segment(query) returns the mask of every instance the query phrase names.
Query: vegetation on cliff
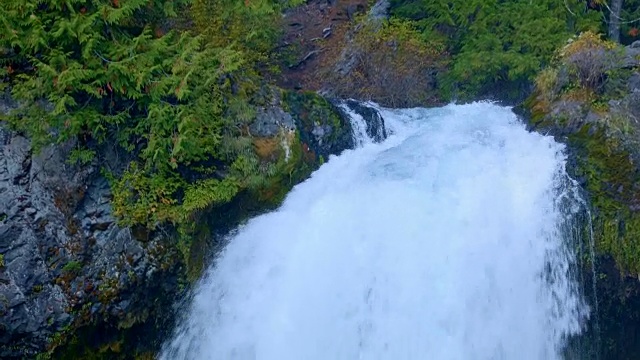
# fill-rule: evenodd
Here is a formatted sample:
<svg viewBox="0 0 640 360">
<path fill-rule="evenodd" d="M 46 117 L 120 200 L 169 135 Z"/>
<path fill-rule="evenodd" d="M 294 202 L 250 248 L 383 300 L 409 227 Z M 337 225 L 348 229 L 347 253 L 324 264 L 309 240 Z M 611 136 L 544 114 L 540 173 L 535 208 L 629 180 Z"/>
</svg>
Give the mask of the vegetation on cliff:
<svg viewBox="0 0 640 360">
<path fill-rule="evenodd" d="M 350 146 L 350 127 L 336 106 L 314 93 L 295 93 L 277 88 L 269 82 L 269 76 L 277 71 L 281 11 L 297 2 L 262 0 L 242 2 L 222 0 L 169 1 L 157 0 L 0 1 L 0 92 L 9 91 L 19 106 L 0 120 L 31 139 L 36 148 L 57 143 L 76 146 L 67 161 L 93 169 L 100 168 L 111 185 L 111 210 L 122 226 L 129 226 L 148 256 L 156 234 L 178 239 L 149 256 L 156 259 L 172 258 L 171 269 L 180 267 L 180 280 L 197 280 L 211 252 L 206 243 L 214 232 L 223 232 L 250 215 L 277 205 L 292 186 L 309 176 L 327 156 Z M 71 319 L 63 329 L 55 323 L 44 324 L 43 336 L 55 333 L 43 358 L 127 358 L 135 352 L 151 350 L 158 345 L 140 337 L 126 338 L 133 333 L 155 334 L 164 331 L 153 319 L 170 318 L 155 307 L 144 309 L 142 316 L 132 310 L 125 321 L 116 320 L 95 310 L 119 301 L 143 304 L 134 296 L 146 290 L 132 279 L 121 283 L 109 281 L 67 309 Z M 61 271 L 69 284 L 72 279 L 89 279 L 86 269 L 98 261 L 87 253 L 86 262 L 71 260 Z M 96 238 L 84 238 L 70 211 L 69 232 L 77 236 L 79 243 L 96 243 Z M 173 224 L 178 231 L 167 234 L 157 229 L 164 224 Z M 30 354 L 44 350 L 25 339 Z M 153 299 L 156 293 L 145 293 L 159 306 L 172 298 Z M 133 284 L 136 289 L 120 297 L 119 289 Z M 168 264 L 156 266 L 158 280 L 167 269 Z M 4 257 L 0 253 L 0 268 L 4 268 Z M 16 346 L 14 354 L 22 354 L 23 349 Z M 181 291 L 177 286 L 166 293 Z"/>
<path fill-rule="evenodd" d="M 365 100 L 372 100 L 389 107 L 405 107 L 426 104 L 436 104 L 441 101 L 438 95 L 437 84 L 434 74 L 444 70 L 448 64 L 448 56 L 445 50 L 445 44 L 441 40 L 425 38 L 411 22 L 397 18 L 393 18 L 383 22 L 371 21 L 364 16 L 357 20 L 358 26 L 352 37 L 335 48 L 336 53 L 330 55 L 335 61 L 321 75 L 335 94 L 340 97 L 350 97 Z"/>
<path fill-rule="evenodd" d="M 3 86 L 10 85 L 13 96 L 24 105 L 6 120 L 17 129 L 26 133 L 39 145 L 63 141 L 73 137 L 82 140 L 71 160 L 90 163 L 101 145 L 108 143 L 136 154 L 136 158 L 126 170 L 112 174 L 115 213 L 122 219 L 124 225 L 141 225 L 152 228 L 163 222 L 186 223 L 200 210 L 230 202 L 239 192 L 265 184 L 278 170 L 261 161 L 247 127 L 255 119 L 257 108 L 271 104 L 281 97 L 264 83 L 262 73 L 271 69 L 278 32 L 278 18 L 282 8 L 295 4 L 264 0 L 247 2 L 225 1 L 165 1 L 107 0 L 2 2 L 0 9 L 0 47 L 6 55 L 2 58 Z"/>
<path fill-rule="evenodd" d="M 552 130 L 554 134 L 567 136 L 568 141 L 576 155 L 576 165 L 573 169 L 574 175 L 584 181 L 594 210 L 594 227 L 598 249 L 613 256 L 622 272 L 640 274 L 640 216 L 637 206 L 640 193 L 638 182 L 640 175 L 634 163 L 633 153 L 639 152 L 634 139 L 638 129 L 634 121 L 637 102 L 629 93 L 628 80 L 639 63 L 626 63 L 631 59 L 624 48 L 614 43 L 602 40 L 596 34 L 586 32 L 559 50 L 554 66 L 541 72 L 536 81 L 536 91 L 529 101 L 533 116 L 531 122 L 534 127 Z"/>
<path fill-rule="evenodd" d="M 0 91 L 10 91 L 21 106 L 3 120 L 41 145 L 75 139 L 78 144 L 69 161 L 98 164 L 107 147 L 131 156 L 126 168 L 104 168 L 104 173 L 111 183 L 113 209 L 121 224 L 149 231 L 166 222 L 177 225 L 187 240 L 202 241 L 211 230 L 278 203 L 293 185 L 308 176 L 323 159 L 335 150 L 310 135 L 317 129 L 332 128 L 326 140 L 345 143 L 345 125 L 334 105 L 315 94 L 279 90 L 264 79 L 277 72 L 283 55 L 279 43 L 281 11 L 303 1 L 237 0 L 31 0 L 0 2 Z M 621 42 L 630 43 L 640 35 L 634 20 L 640 18 L 640 0 L 625 0 L 616 12 L 605 1 L 557 0 L 524 1 L 391 0 L 391 19 L 374 22 L 364 15 L 340 29 L 331 27 L 309 40 L 321 45 L 323 52 L 302 54 L 329 60 L 316 72 L 320 84 L 331 87 L 335 95 L 378 101 L 389 106 L 414 106 L 484 96 L 519 97 L 534 83 L 537 90 L 529 102 L 533 127 L 553 129 L 558 136 L 566 136 L 577 156 L 572 171 L 587 187 L 595 212 L 593 222 L 599 253 L 610 254 L 623 274 L 640 274 L 640 185 L 637 126 L 632 120 L 640 114 L 640 103 L 630 96 L 627 86 L 637 67 L 620 46 L 601 40 L 597 33 L 619 34 Z M 260 136 L 252 127 L 263 110 L 272 107 L 285 109 L 296 126 Z M 200 245 L 184 242 L 179 247 L 189 266 L 189 280 L 198 278 L 206 252 Z M 194 224 L 200 213 L 215 206 L 219 217 Z M 69 277 L 80 272 L 79 263 L 69 262 L 64 270 Z M 123 339 L 116 339 L 105 351 L 115 353 Z M 611 13 L 619 20 L 614 30 L 606 19 Z M 582 35 L 565 46 L 567 40 L 582 31 Z M 66 342 L 61 335 L 52 347 Z M 0 253 L 0 268 L 6 266 Z"/>
<path fill-rule="evenodd" d="M 555 135 L 558 139 L 567 143 L 570 157 L 567 167 L 571 175 L 584 186 L 591 208 L 591 222 L 585 230 L 588 235 L 593 234 L 596 250 L 595 258 L 582 259 L 591 266 L 586 272 L 595 271 L 593 288 L 597 290 L 599 313 L 595 323 L 591 323 L 586 336 L 596 348 L 591 350 L 601 358 L 636 359 L 639 351 L 631 339 L 638 330 L 639 300 L 638 277 L 640 273 L 640 169 L 637 164 L 640 157 L 639 126 L 637 120 L 640 115 L 640 72 L 640 49 L 622 46 L 588 32 L 573 39 L 557 51 L 552 64 L 537 76 L 535 90 L 525 105 L 530 111 L 530 125 L 540 132 Z"/>
<path fill-rule="evenodd" d="M 526 0 L 506 1 L 463 1 L 391 0 L 393 17 L 411 20 L 426 38 L 446 44 L 446 49 L 452 56 L 450 70 L 440 74 L 440 83 L 445 97 L 463 99 L 491 96 L 503 98 L 516 98 L 529 91 L 529 85 L 541 69 L 550 64 L 556 49 L 560 47 L 571 37 L 581 32 L 590 31 L 597 33 L 605 32 L 609 23 L 606 19 L 610 11 L 608 2 L 600 1 L 585 2 L 580 0 L 547 0 L 531 2 Z M 636 40 L 639 33 L 636 27 L 640 16 L 636 0 L 624 1 L 622 9 L 622 40 L 626 42 Z"/>
</svg>

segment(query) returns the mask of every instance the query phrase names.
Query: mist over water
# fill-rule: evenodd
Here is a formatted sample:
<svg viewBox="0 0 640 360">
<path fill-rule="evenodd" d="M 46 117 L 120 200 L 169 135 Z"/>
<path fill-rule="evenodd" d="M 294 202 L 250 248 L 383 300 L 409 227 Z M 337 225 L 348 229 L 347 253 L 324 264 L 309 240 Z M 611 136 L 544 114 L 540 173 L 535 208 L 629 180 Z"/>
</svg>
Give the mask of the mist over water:
<svg viewBox="0 0 640 360">
<path fill-rule="evenodd" d="M 576 231 L 574 215 L 581 210 L 575 187 L 564 171 L 563 146 L 549 137 L 527 132 L 510 109 L 487 103 L 476 103 L 433 109 L 382 110 L 390 137 L 379 145 L 367 140 L 361 119 L 355 119 L 362 146 L 332 158 L 307 181 L 295 187 L 279 210 L 253 219 L 231 236 L 229 242 L 199 285 L 176 333 L 167 342 L 160 359 L 263 359 L 268 360 L 421 359 L 560 359 L 566 336 L 578 333 L 589 312 L 572 276 Z"/>
</svg>

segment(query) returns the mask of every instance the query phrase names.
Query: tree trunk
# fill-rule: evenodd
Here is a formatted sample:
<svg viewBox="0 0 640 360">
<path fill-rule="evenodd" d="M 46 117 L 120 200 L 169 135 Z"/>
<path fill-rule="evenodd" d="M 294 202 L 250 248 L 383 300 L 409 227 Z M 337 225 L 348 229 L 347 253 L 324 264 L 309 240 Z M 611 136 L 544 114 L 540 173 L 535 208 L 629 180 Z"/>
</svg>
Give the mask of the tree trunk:
<svg viewBox="0 0 640 360">
<path fill-rule="evenodd" d="M 623 0 L 611 0 L 610 5 L 609 32 L 609 36 L 611 40 L 616 42 L 620 42 L 620 36 L 621 14 Z"/>
</svg>

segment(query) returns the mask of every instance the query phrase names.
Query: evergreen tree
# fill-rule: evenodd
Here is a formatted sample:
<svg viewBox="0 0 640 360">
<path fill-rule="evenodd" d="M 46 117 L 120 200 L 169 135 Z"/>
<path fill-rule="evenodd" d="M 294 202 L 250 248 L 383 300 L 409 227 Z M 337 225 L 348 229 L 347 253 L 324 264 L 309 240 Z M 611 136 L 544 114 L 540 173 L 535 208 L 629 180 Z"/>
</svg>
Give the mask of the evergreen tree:
<svg viewBox="0 0 640 360">
<path fill-rule="evenodd" d="M 599 12 L 588 10 L 581 0 L 483 0 L 392 0 L 392 13 L 396 16 L 413 19 L 427 37 L 441 39 L 447 44 L 454 59 L 451 70 L 444 80 L 451 90 L 458 89 L 463 96 L 477 94 L 492 88 L 498 83 L 528 83 L 542 67 L 548 63 L 557 48 L 573 35 L 581 31 L 590 30 L 599 31 L 601 24 Z"/>
</svg>

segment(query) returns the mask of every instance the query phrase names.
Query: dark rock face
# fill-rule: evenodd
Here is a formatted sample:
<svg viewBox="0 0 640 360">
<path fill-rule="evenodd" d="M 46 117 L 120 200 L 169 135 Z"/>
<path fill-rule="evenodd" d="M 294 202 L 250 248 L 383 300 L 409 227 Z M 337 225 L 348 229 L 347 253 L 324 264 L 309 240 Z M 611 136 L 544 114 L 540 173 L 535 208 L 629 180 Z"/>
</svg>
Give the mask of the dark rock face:
<svg viewBox="0 0 640 360">
<path fill-rule="evenodd" d="M 105 179 L 99 176 L 97 166 L 77 167 L 66 162 L 68 152 L 74 144 L 46 148 L 37 155 L 33 153 L 30 140 L 0 127 L 0 250 L 4 264 L 0 270 L 0 358 L 29 358 L 44 350 L 54 334 L 85 326 L 101 327 L 107 323 L 125 328 L 146 319 L 153 299 L 147 295 L 164 291 L 167 296 L 177 288 L 175 273 L 176 267 L 163 238 L 150 239 L 146 244 L 134 239 L 130 229 L 119 228 L 111 214 L 109 188 Z"/>
<path fill-rule="evenodd" d="M 346 100 L 344 103 L 349 109 L 362 117 L 366 124 L 367 135 L 376 142 L 381 142 L 387 138 L 387 132 L 383 118 L 376 108 L 369 106 L 364 103 L 352 100 Z"/>
<path fill-rule="evenodd" d="M 54 205 L 54 198 L 49 190 L 56 187 L 53 177 L 63 175 L 64 167 L 53 159 L 51 154 L 46 152 L 41 156 L 34 159 L 31 153 L 30 142 L 23 137 L 14 135 L 0 128 L 0 210 L 3 220 L 0 224 L 0 251 L 4 257 L 4 266 L 1 270 L 3 282 L 0 286 L 1 312 L 0 325 L 5 331 L 0 339 L 3 343 L 16 345 L 16 336 L 33 336 L 36 343 L 44 343 L 48 334 L 46 330 L 48 321 L 55 327 L 67 326 L 71 319 L 65 310 L 70 304 L 61 287 L 52 284 L 54 277 L 50 276 L 50 272 L 60 271 L 68 252 L 64 245 L 70 245 L 72 239 L 63 235 L 65 231 L 64 217 Z M 68 174 L 68 180 L 58 185 L 74 186 L 73 182 L 85 175 L 80 173 L 77 177 Z M 12 354 L 3 348 L 0 355 L 7 356 Z M 51 179 L 46 179 L 50 170 L 56 172 Z M 60 249 L 56 254 L 47 254 L 55 248 Z"/>
<path fill-rule="evenodd" d="M 601 359 L 635 360 L 640 352 L 640 287 L 637 278 L 622 275 L 618 270 L 612 258 L 608 256 L 601 256 L 598 262 L 599 273 L 601 278 L 597 286 L 599 305 L 598 324 L 599 330 L 597 342 L 601 348 L 599 351 Z M 591 328 L 587 334 L 595 334 L 595 329 Z"/>
</svg>

